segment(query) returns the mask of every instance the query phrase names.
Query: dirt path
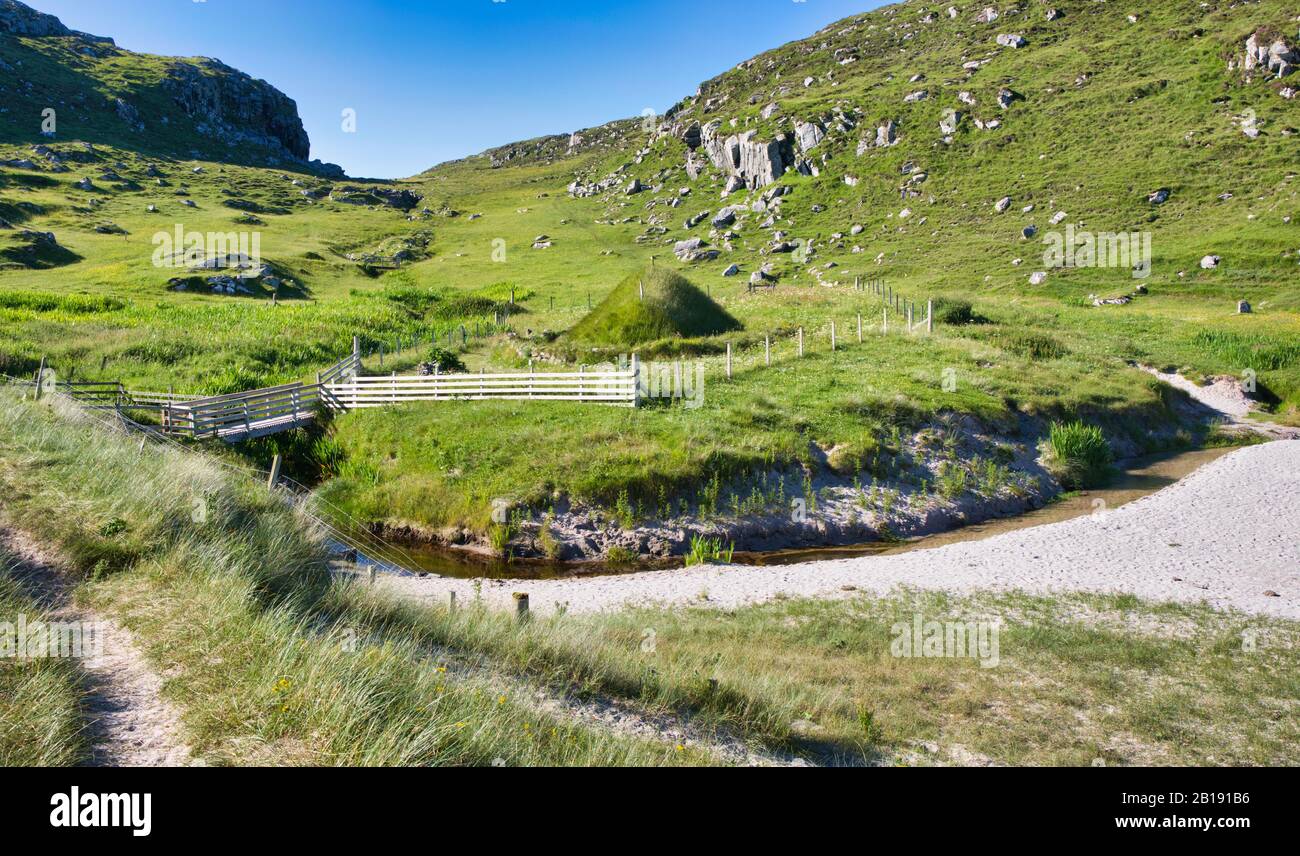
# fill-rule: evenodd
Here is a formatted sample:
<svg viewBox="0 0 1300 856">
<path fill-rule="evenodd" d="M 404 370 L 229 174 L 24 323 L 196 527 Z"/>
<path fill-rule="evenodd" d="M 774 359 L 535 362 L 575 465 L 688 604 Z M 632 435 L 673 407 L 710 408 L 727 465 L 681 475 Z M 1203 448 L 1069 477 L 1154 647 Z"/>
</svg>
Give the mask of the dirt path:
<svg viewBox="0 0 1300 856">
<path fill-rule="evenodd" d="M 74 604 L 71 586 L 53 558 L 22 532 L 0 528 L 0 544 L 19 561 L 13 575 L 54 622 L 79 623 L 85 628 L 92 628 L 99 642 L 80 661 L 84 677 L 83 709 L 91 748 L 90 766 L 123 767 L 183 767 L 191 763 L 190 751 L 181 738 L 182 731 L 176 710 L 161 698 L 162 678 L 152 670 L 135 644 L 131 634 L 110 618 Z"/>
</svg>

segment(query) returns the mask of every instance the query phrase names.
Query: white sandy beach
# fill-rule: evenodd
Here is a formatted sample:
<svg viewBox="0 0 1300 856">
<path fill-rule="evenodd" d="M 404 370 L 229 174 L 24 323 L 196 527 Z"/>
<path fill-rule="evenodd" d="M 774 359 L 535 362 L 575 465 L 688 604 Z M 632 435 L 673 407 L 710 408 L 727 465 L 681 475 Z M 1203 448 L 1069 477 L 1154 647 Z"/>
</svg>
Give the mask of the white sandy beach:
<svg viewBox="0 0 1300 856">
<path fill-rule="evenodd" d="M 548 612 L 565 603 L 571 612 L 609 611 L 627 606 L 697 604 L 726 608 L 784 596 L 847 597 L 860 592 L 883 594 L 898 586 L 958 592 L 1013 589 L 1042 594 L 1062 592 L 1130 593 L 1152 601 L 1200 602 L 1253 614 L 1300 619 L 1300 441 L 1281 441 L 1236 450 L 1170 487 L 1115 510 L 974 541 L 900 554 L 770 567 L 703 567 L 600 578 L 484 583 L 481 596 L 493 606 L 508 607 L 515 591 L 527 591 L 533 610 Z M 383 578 L 381 586 L 407 596 L 445 602 L 453 590 L 463 604 L 476 596 L 470 581 L 432 578 Z"/>
</svg>

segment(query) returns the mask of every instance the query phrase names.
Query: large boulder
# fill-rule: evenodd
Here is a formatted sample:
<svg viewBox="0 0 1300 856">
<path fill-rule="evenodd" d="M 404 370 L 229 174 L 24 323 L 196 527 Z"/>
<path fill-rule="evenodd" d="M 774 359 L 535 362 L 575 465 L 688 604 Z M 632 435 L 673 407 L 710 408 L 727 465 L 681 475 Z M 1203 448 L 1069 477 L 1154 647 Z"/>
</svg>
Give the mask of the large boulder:
<svg viewBox="0 0 1300 856">
<path fill-rule="evenodd" d="M 702 142 L 702 130 L 699 122 L 693 122 L 682 132 L 681 137 L 684 144 L 692 151 L 698 149 Z"/>
<path fill-rule="evenodd" d="M 795 136 L 797 145 L 800 152 L 806 152 L 816 147 L 825 137 L 825 129 L 817 122 L 800 122 L 795 125 Z"/>
</svg>

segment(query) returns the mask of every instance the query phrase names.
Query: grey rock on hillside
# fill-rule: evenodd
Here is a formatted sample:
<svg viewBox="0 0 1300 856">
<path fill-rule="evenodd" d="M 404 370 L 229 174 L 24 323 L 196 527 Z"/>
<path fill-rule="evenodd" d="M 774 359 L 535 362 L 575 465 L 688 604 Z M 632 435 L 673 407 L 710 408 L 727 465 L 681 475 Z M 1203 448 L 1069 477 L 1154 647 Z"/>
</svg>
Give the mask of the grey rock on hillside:
<svg viewBox="0 0 1300 856">
<path fill-rule="evenodd" d="M 296 160 L 305 161 L 310 153 L 310 143 L 294 101 L 264 81 L 257 80 L 214 59 L 204 58 L 196 62 L 177 60 L 168 70 L 165 87 L 185 113 L 198 122 L 200 132 L 234 145 L 253 143 L 280 149 Z"/>
</svg>

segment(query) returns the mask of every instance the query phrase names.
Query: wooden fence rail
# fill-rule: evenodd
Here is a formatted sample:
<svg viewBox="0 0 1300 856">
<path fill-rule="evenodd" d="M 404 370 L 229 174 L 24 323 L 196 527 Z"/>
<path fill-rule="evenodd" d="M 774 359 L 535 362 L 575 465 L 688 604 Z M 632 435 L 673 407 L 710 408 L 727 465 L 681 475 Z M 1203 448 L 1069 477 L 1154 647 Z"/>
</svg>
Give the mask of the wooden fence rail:
<svg viewBox="0 0 1300 856">
<path fill-rule="evenodd" d="M 498 399 L 505 400 L 578 401 L 635 407 L 638 399 L 638 368 L 635 358 L 630 368 L 604 371 L 507 373 L 503 374 L 458 374 L 422 376 L 356 377 L 346 382 L 328 385 L 328 392 L 344 410 L 390 406 L 407 402 Z"/>
</svg>

